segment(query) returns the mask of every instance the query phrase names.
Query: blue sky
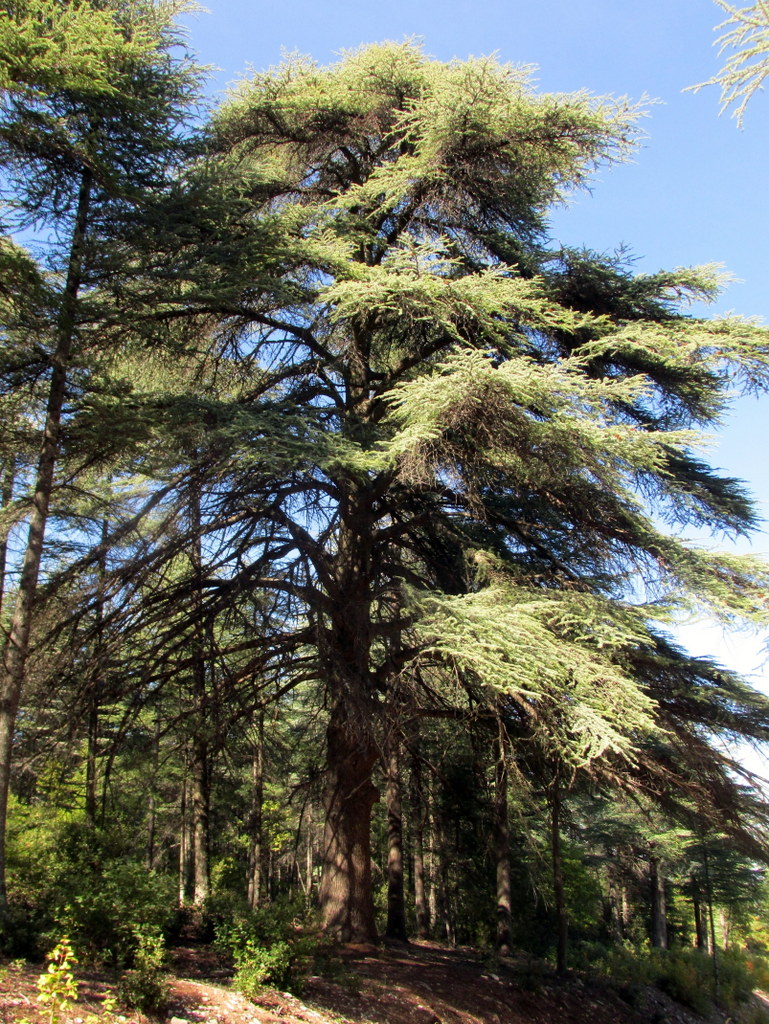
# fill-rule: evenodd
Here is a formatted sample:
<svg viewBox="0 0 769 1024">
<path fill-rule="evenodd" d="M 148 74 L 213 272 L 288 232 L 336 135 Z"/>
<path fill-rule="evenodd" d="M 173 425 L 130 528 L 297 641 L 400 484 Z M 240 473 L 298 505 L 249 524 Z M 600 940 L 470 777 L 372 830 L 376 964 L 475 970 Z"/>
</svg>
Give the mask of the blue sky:
<svg viewBox="0 0 769 1024">
<path fill-rule="evenodd" d="M 609 252 L 624 244 L 635 255 L 639 272 L 718 261 L 738 279 L 710 311 L 715 315 L 731 311 L 769 321 L 769 130 L 769 93 L 756 95 L 748 109 L 743 130 L 727 115 L 719 116 L 719 91 L 713 86 L 694 94 L 683 89 L 710 78 L 720 67 L 714 28 L 726 17 L 712 0 L 647 0 L 643 5 L 619 0 L 488 0 L 483 5 L 469 0 L 299 0 L 213 0 L 208 11 L 187 18 L 191 44 L 203 62 L 217 66 L 209 87 L 214 95 L 251 69 L 262 70 L 279 62 L 283 50 L 303 52 L 325 65 L 337 59 L 341 50 L 387 39 L 419 38 L 427 52 L 440 60 L 494 53 L 505 62 L 536 65 L 537 89 L 548 92 L 586 90 L 595 94 L 651 100 L 643 126 L 646 135 L 631 163 L 601 170 L 590 192 L 575 196 L 569 208 L 554 212 L 551 234 L 560 241 Z M 749 482 L 764 515 L 769 518 L 769 395 L 759 400 L 738 400 L 711 456 L 714 465 Z M 720 631 L 700 625 L 682 632 L 693 653 L 712 654 L 746 673 L 759 668 L 766 636 L 722 637 Z M 769 534 L 760 534 L 746 550 L 769 553 Z M 769 674 L 765 666 L 756 678 L 769 688 Z"/>
</svg>

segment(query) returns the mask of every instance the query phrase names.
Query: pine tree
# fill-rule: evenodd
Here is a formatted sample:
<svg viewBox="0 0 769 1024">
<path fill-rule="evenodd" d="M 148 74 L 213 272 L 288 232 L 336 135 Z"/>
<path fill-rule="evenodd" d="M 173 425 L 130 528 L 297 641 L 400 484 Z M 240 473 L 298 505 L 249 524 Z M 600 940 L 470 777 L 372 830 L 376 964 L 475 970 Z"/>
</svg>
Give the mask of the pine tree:
<svg viewBox="0 0 769 1024">
<path fill-rule="evenodd" d="M 24 680 L 34 608 L 65 425 L 77 439 L 75 410 L 88 406 L 94 380 L 93 365 L 104 342 L 105 324 L 115 320 L 115 304 L 106 299 L 105 283 L 114 293 L 120 279 L 135 270 L 120 245 L 121 225 L 146 195 L 163 188 L 181 149 L 180 123 L 195 92 L 197 73 L 191 64 L 170 54 L 177 41 L 173 5 L 138 2 L 129 4 L 61 4 L 35 0 L 15 5 L 0 18 L 0 53 L 5 99 L 0 126 L 0 160 L 3 166 L 5 192 L 12 229 L 35 227 L 52 239 L 43 270 L 12 250 L 17 265 L 31 276 L 22 315 L 6 326 L 6 365 L 26 367 L 34 380 L 42 374 L 47 382 L 40 427 L 41 441 L 31 481 L 32 499 L 27 543 L 19 571 L 14 607 L 4 648 L 0 701 L 0 836 L 4 831 L 14 725 Z M 5 906 L 4 858 L 0 852 L 0 905 Z"/>
<path fill-rule="evenodd" d="M 189 179 L 197 202 L 186 245 L 169 245 L 164 272 L 177 280 L 157 314 L 159 321 L 197 315 L 208 327 L 207 358 L 233 380 L 229 409 L 217 413 L 228 429 L 227 492 L 220 494 L 218 515 L 252 520 L 229 564 L 251 563 L 227 579 L 280 597 L 282 622 L 295 622 L 293 650 L 313 653 L 301 666 L 323 682 L 328 709 L 325 849 L 320 901 L 326 928 L 344 940 L 369 940 L 375 933 L 371 890 L 369 820 L 377 794 L 371 778 L 382 745 L 381 712 L 390 679 L 419 679 L 419 699 L 495 708 L 502 696 L 541 751 L 571 771 L 608 759 L 619 773 L 660 728 L 648 678 L 633 675 L 633 652 L 655 644 L 660 596 L 675 605 L 703 603 L 726 616 L 765 617 L 766 568 L 755 560 L 708 554 L 673 537 L 658 525 L 660 517 L 743 533 L 755 520 L 739 484 L 713 474 L 697 450 L 699 428 L 720 415 L 732 380 L 762 388 L 767 382 L 767 333 L 739 319 L 707 322 L 684 315 L 687 299 L 713 296 L 719 284 L 710 269 L 636 276 L 622 261 L 547 247 L 546 210 L 601 163 L 622 157 L 633 141 L 635 110 L 582 96 L 537 96 L 523 71 L 487 59 L 441 64 L 410 44 L 363 47 L 328 69 L 297 58 L 242 85 L 211 123 L 212 156 Z M 293 641 L 278 630 L 270 640 L 286 654 Z"/>
<path fill-rule="evenodd" d="M 639 787 L 667 778 L 684 792 L 724 790 L 724 766 L 706 757 L 673 773 L 659 727 L 675 721 L 682 746 L 695 723 L 695 698 L 704 678 L 680 653 L 669 656 L 634 588 L 639 569 L 652 595 L 670 587 L 730 614 L 760 615 L 758 564 L 704 555 L 670 539 L 647 515 L 652 502 L 675 522 L 706 521 L 734 532 L 751 526 L 751 508 L 735 482 L 718 479 L 692 450 L 695 426 L 715 416 L 730 371 L 759 386 L 765 378 L 765 335 L 738 321 L 710 325 L 680 315 L 679 299 L 713 292 L 708 272 L 633 276 L 622 263 L 579 253 L 547 251 L 542 230 L 547 203 L 626 137 L 629 126 L 583 98 L 535 98 L 521 76 L 484 61 L 445 68 L 406 46 L 363 51 L 328 71 L 301 64 L 262 78 L 216 121 L 211 137 L 219 150 L 151 205 L 144 270 L 120 285 L 126 314 L 115 330 L 181 348 L 192 340 L 201 355 L 192 395 L 177 384 L 127 392 L 164 437 L 164 453 L 143 458 L 143 469 L 186 466 L 166 512 L 175 529 L 115 571 L 133 595 L 111 626 L 129 631 L 138 618 L 152 640 L 141 648 L 143 685 L 204 670 L 181 652 L 223 615 L 244 631 L 215 651 L 233 680 L 251 680 L 256 669 L 281 692 L 313 676 L 329 687 L 327 846 L 322 896 L 328 928 L 345 938 L 373 935 L 368 857 L 372 775 L 392 726 L 381 727 L 385 696 L 397 678 L 414 688 L 420 704 L 502 712 L 515 726 L 511 733 L 561 771 L 598 770 Z M 470 86 L 495 115 L 477 123 L 461 103 Z M 207 572 L 179 573 L 180 560 L 205 542 Z M 201 492 L 191 485 L 205 479 L 205 504 L 186 533 L 178 525 Z M 758 703 L 754 720 L 737 715 L 737 729 L 766 730 L 766 708 Z M 262 604 L 257 634 L 244 609 Z M 187 318 L 198 334 L 168 331 Z M 259 693 L 240 704 L 259 713 Z M 238 705 L 237 686 L 225 698 Z"/>
</svg>

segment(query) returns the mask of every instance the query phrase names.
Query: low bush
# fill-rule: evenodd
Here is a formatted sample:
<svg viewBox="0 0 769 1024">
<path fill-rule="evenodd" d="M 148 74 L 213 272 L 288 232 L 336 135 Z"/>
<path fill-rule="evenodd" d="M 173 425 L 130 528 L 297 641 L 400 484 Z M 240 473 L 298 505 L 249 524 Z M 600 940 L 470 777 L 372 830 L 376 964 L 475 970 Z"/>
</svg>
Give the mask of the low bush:
<svg viewBox="0 0 769 1024">
<path fill-rule="evenodd" d="M 137 934 L 145 927 L 164 933 L 173 921 L 175 903 L 174 880 L 149 871 L 134 855 L 134 831 L 130 823 L 113 822 L 104 827 L 95 827 L 65 814 L 52 814 L 49 822 L 41 818 L 38 808 L 16 807 L 13 825 L 9 874 L 9 891 L 13 917 L 0 932 L 0 952 L 7 956 L 38 957 L 64 934 L 68 935 L 80 961 L 128 968 L 137 950 Z"/>
<path fill-rule="evenodd" d="M 162 935 L 158 930 L 148 927 L 135 930 L 135 951 L 133 955 L 133 967 L 123 972 L 117 987 L 117 997 L 119 1002 L 128 1008 L 137 1009 L 146 1014 L 158 1014 L 164 1009 L 168 1000 L 169 988 L 164 970 L 165 958 L 165 949 Z"/>
<path fill-rule="evenodd" d="M 303 983 L 316 956 L 326 951 L 328 943 L 318 935 L 309 922 L 304 921 L 298 904 L 278 901 L 258 910 L 219 920 L 215 925 L 217 949 L 232 957 L 236 969 L 232 984 L 248 997 L 253 998 L 261 987 L 268 985 L 297 993 L 301 991 Z"/>
<path fill-rule="evenodd" d="M 701 1015 L 707 1015 L 713 1004 L 717 1003 L 732 1014 L 749 999 L 754 988 L 769 988 L 769 964 L 759 956 L 734 948 L 717 952 L 718 986 L 712 957 L 702 950 L 691 948 L 660 950 L 647 947 L 637 948 L 623 944 L 607 947 L 600 943 L 584 943 L 575 949 L 573 960 L 575 967 L 610 978 L 632 1003 L 643 985 L 654 984 L 678 1001 Z"/>
</svg>

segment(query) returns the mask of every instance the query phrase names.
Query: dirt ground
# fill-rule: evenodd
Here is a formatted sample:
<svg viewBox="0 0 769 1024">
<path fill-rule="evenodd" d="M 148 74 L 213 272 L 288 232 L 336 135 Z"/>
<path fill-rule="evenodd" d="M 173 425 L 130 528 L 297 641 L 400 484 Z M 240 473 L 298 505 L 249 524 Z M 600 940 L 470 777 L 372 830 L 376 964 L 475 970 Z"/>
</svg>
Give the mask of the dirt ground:
<svg viewBox="0 0 769 1024">
<path fill-rule="evenodd" d="M 653 988 L 633 994 L 632 1006 L 610 987 L 573 976 L 561 981 L 543 966 L 513 959 L 488 967 L 476 952 L 421 942 L 398 948 L 348 948 L 341 953 L 342 966 L 333 979 L 311 976 L 300 997 L 268 989 L 253 1003 L 229 987 L 228 968 L 206 947 L 186 946 L 173 951 L 169 1003 L 162 1019 L 168 1024 L 703 1024 L 703 1020 Z M 0 963 L 0 1024 L 49 1024 L 49 1013 L 36 1001 L 40 965 Z M 103 1004 L 114 988 L 109 977 L 78 972 L 78 1001 L 59 1017 L 59 1024 L 149 1024 L 148 1018 L 130 1011 L 108 1011 Z M 709 1024 L 729 1024 L 730 1019 L 719 1013 Z M 769 1009 L 769 997 L 762 1000 Z"/>
</svg>

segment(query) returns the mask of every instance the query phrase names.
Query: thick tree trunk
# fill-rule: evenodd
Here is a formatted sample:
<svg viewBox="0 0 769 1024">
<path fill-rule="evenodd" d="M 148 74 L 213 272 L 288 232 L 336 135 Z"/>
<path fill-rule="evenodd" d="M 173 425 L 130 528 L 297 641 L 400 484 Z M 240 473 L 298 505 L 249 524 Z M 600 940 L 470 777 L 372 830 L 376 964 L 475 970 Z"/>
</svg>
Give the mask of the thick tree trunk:
<svg viewBox="0 0 769 1024">
<path fill-rule="evenodd" d="M 652 918 L 651 937 L 652 947 L 666 949 L 668 944 L 664 873 L 659 858 L 652 854 L 649 860 L 649 875 Z"/>
<path fill-rule="evenodd" d="M 4 645 L 0 681 L 0 914 L 4 914 L 7 907 L 5 840 L 13 742 L 16 719 L 26 671 L 33 612 L 59 447 L 59 439 L 70 358 L 76 330 L 76 309 L 82 274 L 83 255 L 92 189 L 92 174 L 84 170 L 81 179 L 66 280 L 60 307 L 57 329 L 56 347 L 51 359 L 52 372 L 41 448 L 38 464 L 27 539 L 13 614 Z"/>
<path fill-rule="evenodd" d="M 510 954 L 512 946 L 512 886 L 509 842 L 507 745 L 502 727 L 495 746 L 496 757 L 494 799 L 494 849 L 496 868 L 496 946 L 500 955 L 506 956 Z"/>
<path fill-rule="evenodd" d="M 551 844 L 553 883 L 557 925 L 556 966 L 558 974 L 565 974 L 567 969 L 568 919 L 565 898 L 560 827 L 561 809 L 561 795 L 559 775 L 557 771 L 550 790 Z"/>
<path fill-rule="evenodd" d="M 331 708 L 327 732 L 327 771 L 323 799 L 325 816 L 319 901 L 322 922 L 326 932 L 343 942 L 366 943 L 377 940 L 372 887 L 370 823 L 372 807 L 379 795 L 372 781 L 372 772 L 381 754 L 375 735 L 376 681 L 371 672 L 372 636 L 372 541 L 377 515 L 373 510 L 375 496 L 368 491 L 349 491 L 340 499 L 340 525 L 333 562 L 322 567 L 328 574 L 330 614 L 323 635 L 321 663 L 326 674 Z M 367 378 L 363 353 L 357 352 L 349 386 L 348 400 L 353 403 L 366 395 Z"/>
<path fill-rule="evenodd" d="M 407 941 L 407 932 L 404 893 L 402 795 L 400 772 L 400 737 L 394 729 L 387 738 L 385 754 L 386 770 L 386 800 L 388 831 L 388 845 L 387 868 L 388 892 L 386 935 L 389 940 Z"/>
<path fill-rule="evenodd" d="M 351 723 L 341 700 L 333 709 L 327 732 L 327 781 L 324 792 L 325 824 L 323 844 L 323 869 L 319 897 L 321 916 L 325 931 L 341 942 L 354 943 L 375 942 L 377 938 L 372 889 L 370 827 L 371 810 L 379 795 L 370 777 L 380 754 L 372 739 Z"/>
</svg>

